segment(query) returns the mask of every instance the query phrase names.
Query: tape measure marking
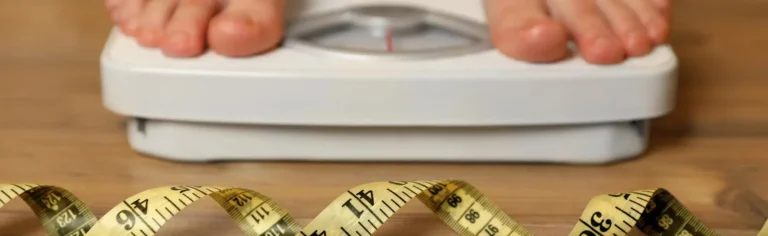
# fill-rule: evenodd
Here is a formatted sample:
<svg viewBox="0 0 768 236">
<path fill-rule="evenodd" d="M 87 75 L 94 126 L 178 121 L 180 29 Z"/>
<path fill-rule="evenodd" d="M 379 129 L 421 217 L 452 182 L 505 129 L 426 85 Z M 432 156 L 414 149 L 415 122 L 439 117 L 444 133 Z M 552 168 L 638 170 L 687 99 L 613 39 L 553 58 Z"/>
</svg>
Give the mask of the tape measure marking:
<svg viewBox="0 0 768 236">
<path fill-rule="evenodd" d="M 210 197 L 220 205 L 247 236 L 359 236 L 372 235 L 405 204 L 416 198 L 459 235 L 468 236 L 533 236 L 534 234 L 508 216 L 476 188 L 465 182 L 457 180 L 439 180 L 435 181 L 388 181 L 363 184 L 350 189 L 338 197 L 305 227 L 301 227 L 288 212 L 267 196 L 248 189 L 211 186 L 165 186 L 147 190 L 129 197 L 98 219 L 85 204 L 67 190 L 54 186 L 30 184 L 0 184 L 0 208 L 17 197 L 21 197 L 39 219 L 48 236 L 74 236 L 153 235 L 174 216 L 193 203 L 205 197 Z M 650 236 L 714 236 L 719 235 L 704 225 L 664 188 L 598 195 L 590 200 L 568 236 L 625 236 L 632 230 L 639 230 Z M 768 220 L 757 235 L 768 236 Z"/>
</svg>

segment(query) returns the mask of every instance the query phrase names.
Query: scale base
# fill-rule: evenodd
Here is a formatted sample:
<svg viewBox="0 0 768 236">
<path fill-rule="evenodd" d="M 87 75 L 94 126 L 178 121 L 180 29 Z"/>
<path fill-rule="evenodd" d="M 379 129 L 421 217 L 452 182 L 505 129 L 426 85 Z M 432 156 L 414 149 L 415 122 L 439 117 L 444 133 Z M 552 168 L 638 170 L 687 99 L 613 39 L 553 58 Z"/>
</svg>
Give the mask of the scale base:
<svg viewBox="0 0 768 236">
<path fill-rule="evenodd" d="M 296 160 L 301 161 L 414 161 L 469 162 L 522 162 L 584 164 L 602 164 L 636 157 L 646 151 L 649 120 L 626 122 L 580 125 L 500 127 L 423 127 L 416 128 L 285 126 L 236 125 L 139 119 L 135 118 L 129 120 L 128 131 L 130 144 L 137 152 L 164 159 L 186 162 L 239 161 L 265 160 L 276 161 Z"/>
</svg>

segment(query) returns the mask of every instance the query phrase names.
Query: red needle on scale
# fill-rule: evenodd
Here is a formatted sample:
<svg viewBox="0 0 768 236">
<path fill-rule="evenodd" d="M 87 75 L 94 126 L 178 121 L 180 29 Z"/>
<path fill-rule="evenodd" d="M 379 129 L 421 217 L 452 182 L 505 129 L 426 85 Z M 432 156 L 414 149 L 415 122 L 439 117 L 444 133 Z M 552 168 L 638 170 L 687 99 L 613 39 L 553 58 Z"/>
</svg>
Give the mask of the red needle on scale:
<svg viewBox="0 0 768 236">
<path fill-rule="evenodd" d="M 388 29 L 386 33 L 386 40 L 387 50 L 388 52 L 392 52 L 393 50 L 393 44 L 392 33 L 390 29 Z"/>
</svg>

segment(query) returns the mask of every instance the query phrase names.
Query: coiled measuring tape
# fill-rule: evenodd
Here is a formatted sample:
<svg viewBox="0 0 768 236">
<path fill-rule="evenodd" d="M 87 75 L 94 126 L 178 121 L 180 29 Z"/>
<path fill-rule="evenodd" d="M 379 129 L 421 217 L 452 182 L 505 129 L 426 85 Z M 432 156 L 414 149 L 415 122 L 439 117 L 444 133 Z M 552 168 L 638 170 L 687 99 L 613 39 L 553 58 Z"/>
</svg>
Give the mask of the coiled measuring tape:
<svg viewBox="0 0 768 236">
<path fill-rule="evenodd" d="M 337 198 L 305 227 L 301 227 L 292 217 L 273 200 L 257 192 L 248 189 L 211 186 L 170 186 L 150 189 L 128 198 L 105 214 L 100 220 L 73 194 L 60 187 L 30 184 L 0 184 L 0 207 L 20 196 L 39 218 L 48 235 L 55 236 L 114 236 L 119 235 L 152 236 L 175 215 L 194 202 L 205 197 L 210 197 L 226 210 L 242 231 L 249 236 L 358 236 L 371 235 L 410 200 L 417 198 L 451 228 L 463 236 L 532 236 L 533 234 L 503 212 L 475 188 L 466 182 L 454 180 L 432 181 L 399 181 L 377 182 L 360 185 L 349 190 Z M 598 195 L 589 202 L 569 236 L 625 236 L 633 228 L 651 236 L 714 236 L 718 234 L 704 225 L 665 189 L 657 189 Z M 768 221 L 757 235 L 768 236 Z"/>
</svg>

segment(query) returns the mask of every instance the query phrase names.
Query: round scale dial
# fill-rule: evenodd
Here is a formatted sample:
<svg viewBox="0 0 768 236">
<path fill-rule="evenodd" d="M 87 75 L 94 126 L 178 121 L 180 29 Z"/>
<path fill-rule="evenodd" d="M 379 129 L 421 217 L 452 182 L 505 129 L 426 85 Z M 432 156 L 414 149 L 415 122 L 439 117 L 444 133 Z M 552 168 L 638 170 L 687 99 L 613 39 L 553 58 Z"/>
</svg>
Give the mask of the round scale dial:
<svg viewBox="0 0 768 236">
<path fill-rule="evenodd" d="M 487 29 L 484 25 L 455 16 L 446 14 L 431 12 L 415 7 L 388 5 L 378 5 L 349 8 L 301 18 L 297 21 L 289 23 L 285 45 L 316 53 L 327 54 L 356 59 L 419 59 L 458 56 L 493 49 L 488 39 Z"/>
</svg>

